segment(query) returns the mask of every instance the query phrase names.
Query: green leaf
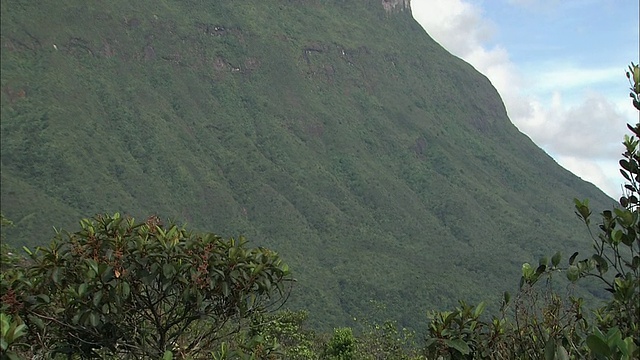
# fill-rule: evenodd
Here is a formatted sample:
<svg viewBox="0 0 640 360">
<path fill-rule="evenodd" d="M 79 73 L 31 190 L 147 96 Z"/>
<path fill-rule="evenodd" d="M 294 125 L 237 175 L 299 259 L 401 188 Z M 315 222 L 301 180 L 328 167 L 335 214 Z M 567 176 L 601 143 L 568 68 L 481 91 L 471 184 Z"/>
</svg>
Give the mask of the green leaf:
<svg viewBox="0 0 640 360">
<path fill-rule="evenodd" d="M 503 295 L 504 295 L 504 300 L 505 304 L 508 304 L 510 302 L 511 296 L 509 292 L 505 291 Z"/>
<path fill-rule="evenodd" d="M 462 354 L 462 355 L 466 355 L 470 353 L 470 349 L 466 342 L 461 339 L 445 339 L 444 342 L 447 346 L 456 350 Z"/>
<path fill-rule="evenodd" d="M 101 278 L 102 282 L 107 283 L 114 279 L 115 278 L 115 274 L 112 266 L 106 264 L 102 264 L 99 269 L 100 269 Z"/>
<path fill-rule="evenodd" d="M 622 243 L 626 245 L 627 246 L 632 247 L 637 238 L 637 237 L 633 228 L 628 228 L 629 233 L 628 234 L 624 234 L 621 239 Z"/>
<path fill-rule="evenodd" d="M 617 327 L 613 327 L 609 329 L 606 335 L 606 337 L 607 343 L 611 344 L 612 342 L 614 343 L 619 339 L 621 339 L 621 335 L 620 331 Z"/>
<path fill-rule="evenodd" d="M 484 302 L 480 302 L 476 307 L 474 313 L 474 317 L 477 318 L 481 315 L 486 307 L 486 303 Z"/>
<path fill-rule="evenodd" d="M 576 257 L 577 257 L 579 253 L 578 252 L 574 252 L 574 255 L 573 253 L 569 260 L 569 264 L 572 265 L 573 265 L 574 262 Z"/>
<path fill-rule="evenodd" d="M 633 337 L 630 336 L 626 338 L 622 341 L 626 344 L 625 345 L 624 347 L 620 346 L 620 348 L 624 355 L 629 356 L 635 352 L 636 346 Z"/>
<path fill-rule="evenodd" d="M 173 358 L 173 354 L 170 350 L 166 350 L 163 355 L 162 360 L 172 360 Z"/>
<path fill-rule="evenodd" d="M 593 334 L 592 334 L 587 337 L 586 342 L 590 350 L 597 354 L 605 356 L 611 356 L 611 351 L 609 347 L 605 341 L 599 337 Z"/>
<path fill-rule="evenodd" d="M 558 345 L 556 349 L 556 359 L 561 360 L 570 360 L 569 355 L 566 349 L 562 345 Z"/>
<path fill-rule="evenodd" d="M 23 324 L 19 324 L 14 330 L 13 328 L 13 339 L 16 339 L 23 336 L 27 334 L 27 325 Z"/>
<path fill-rule="evenodd" d="M 25 246 L 22 247 L 23 251 L 24 251 L 29 255 L 33 255 L 33 253 L 30 249 Z"/>
<path fill-rule="evenodd" d="M 524 280 L 529 280 L 534 273 L 534 271 L 529 263 L 523 263 L 522 268 L 522 276 L 526 279 Z"/>
<path fill-rule="evenodd" d="M 13 338 L 16 339 L 26 334 L 27 330 L 26 325 L 24 324 L 19 324 L 14 330 Z"/>
<path fill-rule="evenodd" d="M 596 266 L 601 275 L 607 272 L 608 270 L 608 263 L 600 256 L 596 254 L 595 253 L 592 257 L 592 259 L 596 262 Z"/>
<path fill-rule="evenodd" d="M 555 348 L 556 348 L 554 339 L 550 338 L 547 342 L 545 346 L 544 353 L 545 360 L 554 360 L 555 358 Z"/>
<path fill-rule="evenodd" d="M 163 265 L 162 270 L 163 270 L 163 274 L 165 277 L 166 278 L 171 278 L 175 273 L 175 267 L 171 264 L 166 263 L 166 264 Z"/>
<path fill-rule="evenodd" d="M 97 307 L 99 304 L 103 296 L 103 291 L 101 290 L 97 291 L 96 291 L 93 296 L 93 302 L 92 300 L 93 305 Z"/>
<path fill-rule="evenodd" d="M 60 268 L 57 267 L 53 269 L 52 272 L 51 277 L 52 275 L 52 279 L 56 284 L 60 283 Z"/>
<path fill-rule="evenodd" d="M 256 275 L 257 274 L 264 269 L 264 264 L 259 264 L 253 268 L 251 272 L 252 275 Z"/>
<path fill-rule="evenodd" d="M 90 268 L 95 274 L 99 274 L 99 269 L 98 265 L 96 261 L 92 259 L 86 259 L 86 263 L 88 264 Z"/>
<path fill-rule="evenodd" d="M 445 317 L 444 322 L 446 324 L 450 324 L 455 318 L 458 314 L 458 312 L 446 312 L 447 316 Z M 444 312 L 443 314 L 445 314 Z"/>
<path fill-rule="evenodd" d="M 9 328 L 11 320 L 11 316 L 3 313 L 0 313 L 0 335 L 5 336 Z"/>
<path fill-rule="evenodd" d="M 622 159 L 619 161 L 619 165 L 624 169 L 630 172 L 633 172 L 633 167 L 629 161 L 624 159 Z"/>
<path fill-rule="evenodd" d="M 630 211 L 625 209 L 619 209 L 617 208 L 613 210 L 616 213 L 618 222 L 624 227 L 628 227 L 632 226 L 634 218 L 634 214 Z"/>
<path fill-rule="evenodd" d="M 89 314 L 89 319 L 91 326 L 96 327 L 99 323 L 99 317 L 95 312 L 94 314 L 93 312 Z"/>
<path fill-rule="evenodd" d="M 548 264 L 548 258 L 545 256 L 539 259 L 539 266 L 545 266 L 545 268 Z"/>
<path fill-rule="evenodd" d="M 86 283 L 83 283 L 79 285 L 78 290 L 78 295 L 81 297 L 85 294 L 88 286 Z"/>
<path fill-rule="evenodd" d="M 130 293 L 130 286 L 127 282 L 123 282 L 121 286 L 122 286 L 122 296 L 125 300 L 126 299 L 129 297 Z"/>
<path fill-rule="evenodd" d="M 616 349 L 624 356 L 628 356 L 630 355 L 628 345 L 621 337 L 617 337 L 614 342 L 615 348 Z M 631 338 L 632 337 L 628 337 L 627 339 Z"/>
<path fill-rule="evenodd" d="M 170 239 L 168 240 L 173 240 L 173 239 L 176 235 L 178 231 L 178 229 L 176 226 L 172 226 L 170 230 L 167 233 L 166 237 Z M 170 245 L 174 245 L 173 243 Z"/>
<path fill-rule="evenodd" d="M 578 267 L 574 265 L 570 265 L 566 273 L 567 279 L 572 282 L 575 282 L 579 279 L 580 271 Z"/>
<path fill-rule="evenodd" d="M 561 252 L 556 252 L 552 258 L 551 260 L 554 267 L 557 267 L 559 264 L 561 260 Z"/>
<path fill-rule="evenodd" d="M 584 202 L 580 202 L 578 199 L 574 199 L 575 206 L 577 215 L 586 222 L 588 222 L 591 212 L 589 208 L 589 203 L 588 199 L 584 200 Z"/>
<path fill-rule="evenodd" d="M 35 324 L 38 329 L 43 330 L 44 330 L 45 326 L 45 325 L 42 319 L 36 316 L 30 315 L 28 315 L 28 319 Z"/>
<path fill-rule="evenodd" d="M 51 301 L 49 296 L 45 294 L 40 294 L 36 296 L 39 299 L 43 302 L 47 304 Z"/>
<path fill-rule="evenodd" d="M 611 238 L 614 245 L 616 245 L 620 243 L 622 239 L 623 235 L 623 234 L 622 230 L 616 230 L 611 234 Z"/>
</svg>

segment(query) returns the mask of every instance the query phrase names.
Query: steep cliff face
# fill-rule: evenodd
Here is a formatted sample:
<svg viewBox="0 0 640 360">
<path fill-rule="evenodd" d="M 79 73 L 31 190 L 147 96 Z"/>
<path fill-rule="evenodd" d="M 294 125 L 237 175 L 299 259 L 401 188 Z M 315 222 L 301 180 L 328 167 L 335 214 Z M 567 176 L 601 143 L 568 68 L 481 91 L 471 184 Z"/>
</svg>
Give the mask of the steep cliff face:
<svg viewBox="0 0 640 360">
<path fill-rule="evenodd" d="M 256 244 L 275 248 L 290 263 L 298 280 L 291 297 L 290 306 L 308 308 L 317 325 L 333 328 L 371 309 L 371 299 L 388 305 L 380 316 L 399 320 L 403 325 L 422 326 L 424 309 L 451 306 L 458 298 L 489 299 L 517 283 L 520 264 L 544 254 L 587 246 L 571 208 L 572 198 L 591 198 L 596 205 L 610 200 L 595 188 L 562 169 L 510 123 L 498 93 L 484 76 L 437 45 L 410 16 L 407 1 L 278 1 L 85 2 L 76 0 L 33 2 L 2 1 L 1 116 L 2 212 L 17 225 L 4 234 L 13 244 L 43 244 L 52 236 L 51 226 L 74 230 L 77 219 L 102 212 L 120 211 L 140 218 L 154 214 L 226 236 L 245 235 Z"/>
</svg>

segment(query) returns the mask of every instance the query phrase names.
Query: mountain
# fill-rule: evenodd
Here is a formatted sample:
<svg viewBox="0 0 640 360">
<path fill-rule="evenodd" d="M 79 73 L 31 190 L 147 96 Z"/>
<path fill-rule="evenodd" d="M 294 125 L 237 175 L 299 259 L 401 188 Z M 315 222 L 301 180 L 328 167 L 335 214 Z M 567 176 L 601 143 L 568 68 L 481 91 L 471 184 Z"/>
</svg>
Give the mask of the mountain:
<svg viewBox="0 0 640 360">
<path fill-rule="evenodd" d="M 563 169 L 510 122 L 499 95 L 486 77 L 436 44 L 413 19 L 407 1 L 389 0 L 86 1 L 66 0 L 38 2 L 11 0 L 1 2 L 1 211 L 16 224 L 2 234 L 13 245 L 42 245 L 54 235 L 53 226 L 73 231 L 80 218 L 106 212 L 120 212 L 142 219 L 154 214 L 183 223 L 198 231 L 212 231 L 224 236 L 245 235 L 255 245 L 272 247 L 288 261 L 297 279 L 288 304 L 309 310 L 314 324 L 321 329 L 341 325 L 385 305 L 377 315 L 414 327 L 424 326 L 426 309 L 445 309 L 460 300 L 492 300 L 517 286 L 521 264 L 558 251 L 589 248 L 588 234 L 573 213 L 573 197 L 588 198 L 597 210 L 614 202 L 595 187 Z"/>
</svg>

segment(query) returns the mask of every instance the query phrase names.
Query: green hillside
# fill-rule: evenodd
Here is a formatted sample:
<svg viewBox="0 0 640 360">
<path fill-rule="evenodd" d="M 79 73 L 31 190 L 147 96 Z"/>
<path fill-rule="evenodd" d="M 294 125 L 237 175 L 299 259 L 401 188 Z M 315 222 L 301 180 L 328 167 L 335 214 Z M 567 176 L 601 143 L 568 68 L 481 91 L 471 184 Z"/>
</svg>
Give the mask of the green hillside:
<svg viewBox="0 0 640 360">
<path fill-rule="evenodd" d="M 462 297 L 471 301 L 490 299 L 518 285 L 520 264 L 557 251 L 589 247 L 589 241 L 573 211 L 572 198 L 589 198 L 596 210 L 613 202 L 602 192 L 563 169 L 509 122 L 503 103 L 487 78 L 434 42 L 399 4 L 391 10 L 389 1 L 300 0 L 184 1 L 9 1 L 1 1 L 1 211 L 17 225 L 2 235 L 13 244 L 34 246 L 46 243 L 54 233 L 52 227 L 74 230 L 79 219 L 98 213 L 118 211 L 141 219 L 153 214 L 224 236 L 245 235 L 254 244 L 274 248 L 289 263 L 297 280 L 288 305 L 309 309 L 315 325 L 326 328 L 349 323 L 351 318 L 372 310 L 371 300 L 386 304 L 387 312 L 378 315 L 414 327 L 424 326 L 426 309 L 445 309 Z"/>
</svg>

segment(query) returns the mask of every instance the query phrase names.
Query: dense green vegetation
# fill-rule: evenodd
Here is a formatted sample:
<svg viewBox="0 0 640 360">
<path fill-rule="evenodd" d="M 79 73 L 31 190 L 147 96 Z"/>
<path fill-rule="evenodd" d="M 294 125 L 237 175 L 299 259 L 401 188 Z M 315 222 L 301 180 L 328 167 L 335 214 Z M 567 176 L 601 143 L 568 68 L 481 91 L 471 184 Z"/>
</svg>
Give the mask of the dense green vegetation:
<svg viewBox="0 0 640 360">
<path fill-rule="evenodd" d="M 276 254 L 265 248 L 247 249 L 244 241 L 224 240 L 213 234 L 194 234 L 174 225 L 164 227 L 156 216 L 138 224 L 130 218 L 100 216 L 81 221 L 82 230 L 72 234 L 59 234 L 48 248 L 40 247 L 26 259 L 12 253 L 3 245 L 0 279 L 0 359 L 36 358 L 191 359 L 319 359 L 336 360 L 375 359 L 538 359 L 553 360 L 586 359 L 637 359 L 640 351 L 640 126 L 629 126 L 634 135 L 625 137 L 621 173 L 627 181 L 619 207 L 601 212 L 597 233 L 592 233 L 593 251 L 591 256 L 578 260 L 579 251 L 571 255 L 565 268 L 560 251 L 550 258 L 542 257 L 535 269 L 528 263 L 523 264 L 519 290 L 514 299 L 505 291 L 500 314 L 488 320 L 483 315 L 485 302 L 473 307 L 462 301 L 453 311 L 431 312 L 424 346 L 415 342 L 415 333 L 404 328 L 400 331 L 393 321 L 365 326 L 356 337 L 351 327 L 336 328 L 331 336 L 317 335 L 305 328 L 306 312 L 267 313 L 267 308 L 284 300 L 289 271 Z M 563 273 L 570 282 L 593 280 L 610 293 L 603 305 L 585 308 L 583 299 L 558 290 L 557 273 Z M 629 77 L 633 74 L 633 103 L 640 112 L 640 67 L 631 65 Z M 592 214 L 588 202 L 575 199 L 576 213 L 591 230 Z M 2 217 L 2 226 L 11 226 L 11 222 Z"/>
<path fill-rule="evenodd" d="M 557 251 L 587 250 L 589 245 L 570 206 L 573 198 L 589 199 L 596 212 L 614 202 L 597 189 L 564 170 L 510 123 L 500 98 L 487 79 L 465 63 L 449 54 L 425 34 L 406 8 L 386 11 L 379 1 L 135 1 L 90 2 L 70 0 L 36 2 L 9 0 L 1 2 L 1 199 L 2 213 L 16 225 L 3 230 L 3 237 L 17 247 L 48 244 L 54 226 L 75 232 L 76 220 L 93 214 L 118 212 L 142 219 L 156 213 L 160 218 L 186 222 L 197 231 L 213 231 L 225 238 L 243 235 L 255 245 L 276 249 L 294 270 L 297 281 L 287 305 L 294 309 L 309 309 L 310 323 L 317 329 L 354 325 L 351 319 L 372 313 L 371 299 L 387 305 L 373 320 L 394 319 L 401 326 L 425 330 L 424 309 L 442 310 L 453 307 L 460 297 L 474 303 L 487 299 L 490 313 L 498 314 L 497 294 L 516 289 L 521 263 Z M 606 293 L 593 286 L 590 291 L 601 297 Z"/>
</svg>

